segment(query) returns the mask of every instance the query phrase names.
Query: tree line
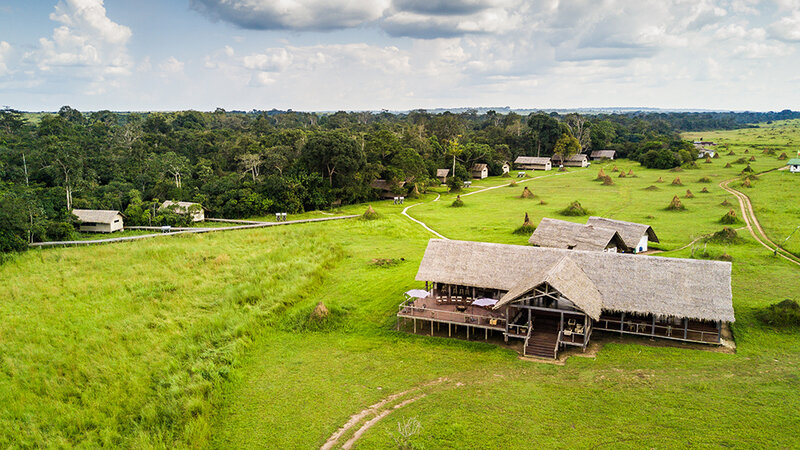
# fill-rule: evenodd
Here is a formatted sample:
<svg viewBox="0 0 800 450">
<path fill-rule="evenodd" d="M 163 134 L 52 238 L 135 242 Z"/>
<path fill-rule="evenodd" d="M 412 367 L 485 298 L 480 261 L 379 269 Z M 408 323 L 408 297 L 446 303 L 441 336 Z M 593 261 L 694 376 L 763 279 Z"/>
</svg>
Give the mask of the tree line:
<svg viewBox="0 0 800 450">
<path fill-rule="evenodd" d="M 492 176 L 502 173 L 502 165 L 521 155 L 535 156 L 568 155 L 593 149 L 615 149 L 620 157 L 629 157 L 652 167 L 673 167 L 696 157 L 691 143 L 680 140 L 680 130 L 733 126 L 742 120 L 757 121 L 796 117 L 797 113 L 643 113 L 582 115 L 537 112 L 529 115 L 467 112 L 433 114 L 420 109 L 404 114 L 341 111 L 331 114 L 284 111 L 225 112 L 222 108 L 212 112 L 193 111 L 137 113 L 95 112 L 85 113 L 64 105 L 57 113 L 30 114 L 10 109 L 0 110 L 0 252 L 25 249 L 30 242 L 74 238 L 76 219 L 71 213 L 73 208 L 121 210 L 126 216 L 127 225 L 182 224 L 186 218 L 157 208 L 163 200 L 190 201 L 202 204 L 210 216 L 233 218 L 260 216 L 277 212 L 295 213 L 376 199 L 379 193 L 369 185 L 376 179 L 386 180 L 401 195 L 413 186 L 416 192 L 436 183 L 436 169 L 450 168 L 453 185 L 469 177 L 469 170 L 474 163 L 486 163 Z"/>
</svg>

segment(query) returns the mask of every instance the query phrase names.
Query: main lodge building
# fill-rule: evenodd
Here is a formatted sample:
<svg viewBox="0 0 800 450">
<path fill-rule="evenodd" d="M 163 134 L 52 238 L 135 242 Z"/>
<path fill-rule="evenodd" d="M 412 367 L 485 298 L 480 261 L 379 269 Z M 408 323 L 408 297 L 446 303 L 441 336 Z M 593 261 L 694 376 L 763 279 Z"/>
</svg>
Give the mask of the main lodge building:
<svg viewBox="0 0 800 450">
<path fill-rule="evenodd" d="M 723 325 L 734 321 L 731 288 L 731 262 L 682 259 L 592 251 L 571 250 L 477 242 L 433 239 L 429 241 L 415 280 L 426 282 L 426 290 L 409 291 L 409 299 L 401 304 L 398 313 L 399 320 L 414 322 L 413 328 L 446 324 L 449 333 L 453 326 L 466 327 L 467 332 L 502 333 L 504 340 L 519 339 L 524 341 L 524 355 L 556 359 L 559 351 L 569 346 L 586 348 L 595 330 L 706 344 L 720 344 Z"/>
</svg>

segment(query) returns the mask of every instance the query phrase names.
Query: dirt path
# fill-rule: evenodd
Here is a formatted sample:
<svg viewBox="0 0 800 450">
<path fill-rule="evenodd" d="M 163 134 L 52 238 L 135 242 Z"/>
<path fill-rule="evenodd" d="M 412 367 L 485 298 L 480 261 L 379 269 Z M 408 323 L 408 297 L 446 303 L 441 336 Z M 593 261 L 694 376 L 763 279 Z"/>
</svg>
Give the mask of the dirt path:
<svg viewBox="0 0 800 450">
<path fill-rule="evenodd" d="M 419 224 L 424 228 L 439 238 L 448 240 L 448 238 L 431 228 L 423 222 L 413 217 L 406 212 L 413 207 L 426 203 L 422 202 L 406 207 L 401 214 L 407 217 L 411 220 Z M 564 175 L 571 173 L 575 173 L 588 170 L 588 167 L 583 169 L 580 169 L 574 172 L 563 172 L 527 178 L 516 183 L 519 184 L 538 179 L 555 176 Z M 509 183 L 488 187 L 480 190 L 467 193 L 460 195 L 463 197 L 481 193 L 509 186 L 511 184 Z M 440 200 L 441 195 L 437 193 L 437 197 L 431 202 L 436 202 Z"/>
<path fill-rule="evenodd" d="M 151 238 L 155 237 L 185 234 L 194 234 L 248 229 L 270 227 L 302 223 L 321 222 L 334 220 L 349 219 L 359 217 L 359 215 L 349 215 L 347 216 L 328 217 L 322 218 L 304 219 L 281 222 L 251 222 L 246 225 L 240 225 L 225 227 L 182 229 L 178 231 L 162 233 L 158 233 L 134 236 L 127 236 L 123 237 L 80 241 L 59 241 L 41 242 L 29 244 L 30 247 L 46 247 L 61 246 L 88 245 L 120 242 Z"/>
<path fill-rule="evenodd" d="M 746 227 L 755 240 L 764 247 L 781 257 L 799 266 L 800 266 L 800 259 L 779 247 L 772 241 L 767 236 L 757 219 L 753 209 L 752 204 L 748 196 L 742 192 L 730 187 L 729 184 L 739 178 L 735 178 L 720 182 L 719 186 L 726 191 L 734 195 L 738 200 L 743 218 L 746 224 Z"/>
<path fill-rule="evenodd" d="M 394 411 L 426 397 L 427 394 L 419 392 L 423 388 L 438 385 L 449 382 L 448 378 L 443 377 L 410 389 L 397 393 L 391 395 L 355 414 L 340 428 L 333 434 L 328 439 L 322 446 L 320 450 L 328 450 L 334 448 L 345 434 L 354 429 L 357 425 L 362 424 L 354 433 L 352 437 L 345 442 L 342 446 L 343 449 L 350 449 L 362 435 L 382 419 Z M 419 394 L 398 402 L 397 401 L 412 394 Z"/>
</svg>

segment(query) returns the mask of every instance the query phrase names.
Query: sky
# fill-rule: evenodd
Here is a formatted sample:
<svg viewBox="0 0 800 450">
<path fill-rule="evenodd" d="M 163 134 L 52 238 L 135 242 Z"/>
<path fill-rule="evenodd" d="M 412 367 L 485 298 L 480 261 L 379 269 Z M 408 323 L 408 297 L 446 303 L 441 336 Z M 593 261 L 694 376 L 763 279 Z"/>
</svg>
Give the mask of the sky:
<svg viewBox="0 0 800 450">
<path fill-rule="evenodd" d="M 396 110 L 468 107 L 508 107 L 520 109 L 602 107 L 648 107 L 674 109 L 771 110 L 800 109 L 800 0 L 244 0 L 0 0 L 0 105 L 28 111 L 56 110 L 65 104 L 80 110 L 214 110 L 289 109 L 311 111 L 350 110 Z"/>
</svg>

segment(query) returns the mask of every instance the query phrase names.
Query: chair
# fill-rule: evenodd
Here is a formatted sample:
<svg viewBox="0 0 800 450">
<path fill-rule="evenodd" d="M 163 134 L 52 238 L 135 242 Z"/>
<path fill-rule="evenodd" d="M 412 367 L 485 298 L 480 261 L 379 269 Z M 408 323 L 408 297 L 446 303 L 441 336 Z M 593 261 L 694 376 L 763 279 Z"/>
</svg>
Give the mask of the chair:
<svg viewBox="0 0 800 450">
<path fill-rule="evenodd" d="M 575 333 L 578 334 L 584 334 L 584 326 L 581 324 L 576 324 L 575 329 Z"/>
<path fill-rule="evenodd" d="M 568 326 L 573 327 L 576 325 L 576 320 L 574 319 L 569 319 L 568 322 Z"/>
</svg>

